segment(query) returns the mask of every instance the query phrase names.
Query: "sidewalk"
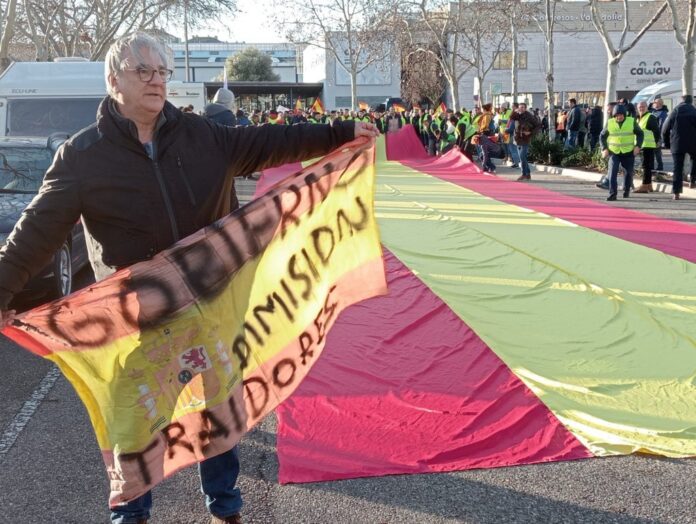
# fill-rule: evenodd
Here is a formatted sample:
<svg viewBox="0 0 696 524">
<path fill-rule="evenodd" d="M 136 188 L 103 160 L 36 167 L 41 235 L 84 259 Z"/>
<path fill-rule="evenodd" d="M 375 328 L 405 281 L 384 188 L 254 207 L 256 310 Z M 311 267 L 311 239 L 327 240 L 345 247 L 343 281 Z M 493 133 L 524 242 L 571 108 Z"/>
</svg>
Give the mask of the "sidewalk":
<svg viewBox="0 0 696 524">
<path fill-rule="evenodd" d="M 533 173 L 543 173 L 568 177 L 595 183 L 599 182 L 604 173 L 590 171 L 574 168 L 564 168 L 557 166 L 538 165 L 530 163 L 530 168 Z M 672 184 L 663 180 L 658 176 L 653 176 L 653 184 L 654 192 L 672 194 Z M 663 159 L 665 171 L 671 175 L 671 171 L 673 164 L 671 154 L 668 150 L 663 150 Z M 696 189 L 689 188 L 689 183 L 686 181 L 683 187 L 682 198 L 692 198 L 696 199 Z M 505 168 L 507 174 L 518 170 L 509 167 L 509 163 L 504 164 L 498 160 L 494 160 L 497 166 Z M 640 183 L 640 179 L 634 176 L 634 182 Z M 623 176 L 619 175 L 619 185 Z M 688 176 L 687 172 L 684 176 Z"/>
</svg>

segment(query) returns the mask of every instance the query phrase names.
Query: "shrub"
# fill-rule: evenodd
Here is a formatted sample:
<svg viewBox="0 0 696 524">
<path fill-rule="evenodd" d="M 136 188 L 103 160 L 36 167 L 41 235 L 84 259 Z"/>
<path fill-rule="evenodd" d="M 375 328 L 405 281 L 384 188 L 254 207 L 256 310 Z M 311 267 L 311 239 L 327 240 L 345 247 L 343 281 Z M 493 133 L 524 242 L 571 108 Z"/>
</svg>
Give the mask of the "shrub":
<svg viewBox="0 0 696 524">
<path fill-rule="evenodd" d="M 588 150 L 580 148 L 567 151 L 566 156 L 561 160 L 560 165 L 563 167 L 589 167 L 593 162 L 593 154 Z"/>
<path fill-rule="evenodd" d="M 564 155 L 564 148 L 562 142 L 550 141 L 548 136 L 544 133 L 540 133 L 533 138 L 530 145 L 528 157 L 530 162 L 541 164 L 554 165 L 559 165 Z"/>
</svg>

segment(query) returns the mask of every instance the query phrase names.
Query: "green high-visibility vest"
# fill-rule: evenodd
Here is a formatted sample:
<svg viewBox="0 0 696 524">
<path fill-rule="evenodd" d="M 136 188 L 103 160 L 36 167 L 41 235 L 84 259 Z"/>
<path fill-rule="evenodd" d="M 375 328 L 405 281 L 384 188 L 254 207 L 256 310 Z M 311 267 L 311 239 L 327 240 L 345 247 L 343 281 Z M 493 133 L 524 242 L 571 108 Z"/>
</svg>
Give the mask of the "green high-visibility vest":
<svg viewBox="0 0 696 524">
<path fill-rule="evenodd" d="M 280 119 L 279 117 L 274 119 L 270 117 L 268 117 L 268 123 L 272 125 L 276 125 L 280 123 Z"/>
<path fill-rule="evenodd" d="M 626 117 L 621 128 L 615 118 L 611 118 L 608 122 L 607 127 L 609 134 L 607 141 L 609 151 L 615 154 L 624 154 L 632 151 L 635 144 L 635 137 L 634 130 L 635 120 L 631 117 Z"/>
<path fill-rule="evenodd" d="M 644 132 L 642 147 L 644 149 L 656 149 L 657 147 L 653 132 L 646 129 L 649 118 L 652 115 L 649 113 L 645 113 L 639 121 L 639 126 Z"/>
<path fill-rule="evenodd" d="M 457 125 L 461 124 L 462 123 L 466 123 L 468 126 L 471 122 L 471 119 L 469 114 L 468 113 L 464 113 L 462 117 L 458 120 Z"/>
<path fill-rule="evenodd" d="M 507 122 L 509 121 L 511 114 L 512 116 L 512 111 L 513 110 L 509 109 L 499 115 L 499 121 L 498 119 L 499 127 L 501 128 L 506 127 Z"/>
</svg>

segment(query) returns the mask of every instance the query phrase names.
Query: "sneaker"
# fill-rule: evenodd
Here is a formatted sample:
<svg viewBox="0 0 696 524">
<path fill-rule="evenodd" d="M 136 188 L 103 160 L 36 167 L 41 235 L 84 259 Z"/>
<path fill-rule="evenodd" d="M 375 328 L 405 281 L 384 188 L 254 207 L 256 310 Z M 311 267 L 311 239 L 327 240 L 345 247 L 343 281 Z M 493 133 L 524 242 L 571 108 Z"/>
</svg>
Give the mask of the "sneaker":
<svg viewBox="0 0 696 524">
<path fill-rule="evenodd" d="M 213 515 L 211 520 L 211 524 L 242 524 L 242 519 L 239 513 L 233 515 L 225 517 L 218 517 Z"/>
<path fill-rule="evenodd" d="M 596 187 L 601 189 L 608 190 L 609 186 L 601 183 L 596 183 L 595 185 Z"/>
<path fill-rule="evenodd" d="M 606 199 L 608 201 L 615 201 L 617 198 L 616 194 L 611 194 L 613 195 L 609 195 Z"/>
<path fill-rule="evenodd" d="M 680 200 L 680 194 L 679 193 L 673 194 L 672 200 L 673 199 L 674 200 Z"/>
<path fill-rule="evenodd" d="M 513 164 L 509 167 L 516 169 L 519 169 L 519 164 Z"/>
<path fill-rule="evenodd" d="M 517 178 L 517 181 L 524 181 L 531 180 L 531 175 L 529 175 L 523 174 Z"/>
</svg>

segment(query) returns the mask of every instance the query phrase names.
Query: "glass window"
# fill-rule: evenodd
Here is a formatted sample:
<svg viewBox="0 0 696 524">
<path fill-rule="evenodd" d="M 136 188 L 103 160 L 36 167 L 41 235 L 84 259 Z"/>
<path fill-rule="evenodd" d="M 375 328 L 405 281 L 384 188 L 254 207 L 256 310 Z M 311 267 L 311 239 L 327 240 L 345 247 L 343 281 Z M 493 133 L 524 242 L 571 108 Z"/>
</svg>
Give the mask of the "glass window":
<svg viewBox="0 0 696 524">
<path fill-rule="evenodd" d="M 62 132 L 73 134 L 95 122 L 98 106 L 101 100 L 96 99 L 17 99 L 8 101 L 7 135 L 14 136 L 46 137 L 56 132 Z"/>
<path fill-rule="evenodd" d="M 42 182 L 45 173 L 52 162 L 53 154 L 48 148 L 24 147 L 0 147 L 0 188 L 8 190 L 33 191 L 37 192 Z"/>
<path fill-rule="evenodd" d="M 504 69 L 511 69 L 512 61 L 512 52 L 500 52 L 496 57 L 493 67 L 495 69 L 501 70 Z M 517 54 L 518 69 L 527 69 L 527 50 L 523 51 L 518 51 Z"/>
</svg>

